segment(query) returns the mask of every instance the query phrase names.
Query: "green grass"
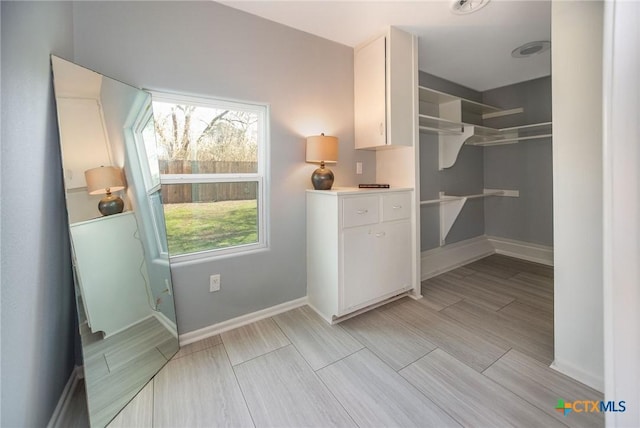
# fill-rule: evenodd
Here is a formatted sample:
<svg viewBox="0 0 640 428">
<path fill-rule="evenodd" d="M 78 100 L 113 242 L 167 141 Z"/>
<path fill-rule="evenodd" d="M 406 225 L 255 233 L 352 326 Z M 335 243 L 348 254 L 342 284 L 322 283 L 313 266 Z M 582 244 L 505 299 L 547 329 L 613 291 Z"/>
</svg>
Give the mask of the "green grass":
<svg viewBox="0 0 640 428">
<path fill-rule="evenodd" d="M 164 208 L 169 252 L 171 256 L 258 242 L 257 225 L 257 200 L 241 200 L 239 201 L 223 201 L 207 203 L 191 203 L 165 204 Z"/>
</svg>

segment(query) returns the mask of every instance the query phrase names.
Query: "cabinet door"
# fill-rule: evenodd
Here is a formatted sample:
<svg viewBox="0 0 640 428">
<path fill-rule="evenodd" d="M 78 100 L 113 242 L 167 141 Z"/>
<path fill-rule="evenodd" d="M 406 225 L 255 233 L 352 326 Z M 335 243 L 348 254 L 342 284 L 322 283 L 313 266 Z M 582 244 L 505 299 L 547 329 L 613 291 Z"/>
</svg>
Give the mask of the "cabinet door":
<svg viewBox="0 0 640 428">
<path fill-rule="evenodd" d="M 342 303 L 342 311 L 346 312 L 352 309 L 374 303 L 409 287 L 411 283 L 411 269 L 410 224 L 408 220 L 399 222 L 383 223 L 374 226 L 345 229 L 342 236 L 343 264 Z"/>
<path fill-rule="evenodd" d="M 149 282 L 142 245 L 137 238 L 138 232 L 136 220 L 132 211 L 72 225 L 70 228 L 74 255 L 77 265 L 77 276 L 88 321 L 92 331 L 103 331 L 106 337 L 140 321 L 152 313 L 147 294 L 147 289 Z"/>
<path fill-rule="evenodd" d="M 354 56 L 354 107 L 355 149 L 376 147 L 386 145 L 387 141 L 386 106 L 386 37 L 382 36 L 355 51 Z"/>
</svg>

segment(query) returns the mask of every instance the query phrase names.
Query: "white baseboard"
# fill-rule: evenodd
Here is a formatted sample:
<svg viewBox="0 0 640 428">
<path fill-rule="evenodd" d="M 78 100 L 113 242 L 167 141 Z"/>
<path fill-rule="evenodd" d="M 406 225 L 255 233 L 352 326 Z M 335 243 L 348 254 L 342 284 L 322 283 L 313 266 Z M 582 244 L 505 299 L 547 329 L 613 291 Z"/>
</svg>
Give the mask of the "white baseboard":
<svg viewBox="0 0 640 428">
<path fill-rule="evenodd" d="M 438 275 L 472 262 L 479 259 L 495 253 L 495 249 L 484 235 L 426 251 L 421 253 L 421 281 Z"/>
<path fill-rule="evenodd" d="M 422 252 L 421 257 L 421 281 L 457 268 L 492 254 L 500 254 L 546 265 L 553 266 L 553 251 L 552 247 L 497 237 L 484 235 Z"/>
<path fill-rule="evenodd" d="M 486 237 L 494 248 L 496 253 L 546 265 L 553 266 L 553 259 L 554 255 L 553 251 L 553 247 L 536 244 L 504 238 L 491 236 Z"/>
<path fill-rule="evenodd" d="M 596 376 L 565 362 L 555 359 L 549 367 L 592 388 L 600 392 L 604 392 L 604 380 L 603 376 Z"/>
<path fill-rule="evenodd" d="M 238 317 L 183 334 L 179 336 L 180 347 L 182 346 L 208 338 L 216 335 L 251 323 L 257 321 L 303 306 L 307 303 L 307 296 L 268 308 Z"/>
<path fill-rule="evenodd" d="M 77 385 L 80 380 L 84 377 L 82 366 L 75 366 L 63 390 L 56 406 L 47 426 L 47 428 L 65 428 L 60 425 L 65 418 L 67 412 Z"/>
<path fill-rule="evenodd" d="M 178 338 L 178 334 L 176 324 L 160 311 L 153 311 L 152 315 L 166 328 L 168 329 L 175 338 Z"/>
</svg>

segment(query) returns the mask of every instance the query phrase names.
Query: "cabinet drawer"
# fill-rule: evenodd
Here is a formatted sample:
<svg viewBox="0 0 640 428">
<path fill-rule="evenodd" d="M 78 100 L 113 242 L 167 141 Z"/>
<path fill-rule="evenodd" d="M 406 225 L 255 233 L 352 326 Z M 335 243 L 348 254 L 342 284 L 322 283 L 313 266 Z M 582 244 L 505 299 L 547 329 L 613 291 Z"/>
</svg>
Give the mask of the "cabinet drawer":
<svg viewBox="0 0 640 428">
<path fill-rule="evenodd" d="M 366 196 L 350 198 L 345 198 L 343 201 L 343 228 L 377 223 L 379 220 L 378 195 L 374 196 Z"/>
<path fill-rule="evenodd" d="M 407 191 L 402 193 L 398 193 L 386 194 L 382 196 L 382 208 L 383 212 L 382 217 L 382 221 L 389 221 L 410 218 L 411 200 L 411 194 Z"/>
</svg>

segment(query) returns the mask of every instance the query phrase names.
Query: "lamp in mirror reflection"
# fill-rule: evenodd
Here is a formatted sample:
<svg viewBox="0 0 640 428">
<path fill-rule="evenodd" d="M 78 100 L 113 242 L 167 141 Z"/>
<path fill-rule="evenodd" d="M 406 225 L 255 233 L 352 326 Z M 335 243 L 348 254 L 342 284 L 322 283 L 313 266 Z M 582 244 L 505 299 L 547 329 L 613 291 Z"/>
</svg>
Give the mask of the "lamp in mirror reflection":
<svg viewBox="0 0 640 428">
<path fill-rule="evenodd" d="M 323 132 L 321 135 L 308 137 L 306 140 L 306 162 L 313 163 L 320 163 L 320 168 L 316 169 L 311 176 L 311 180 L 315 190 L 330 190 L 334 181 L 334 175 L 332 171 L 325 167 L 325 163 L 336 163 L 338 158 L 338 138 L 331 136 L 325 136 Z"/>
<path fill-rule="evenodd" d="M 111 193 L 125 189 L 125 185 L 121 169 L 113 166 L 102 166 L 90 169 L 85 171 L 85 175 L 87 186 L 87 190 L 90 195 L 96 195 L 105 194 L 105 197 L 100 200 L 98 207 L 101 214 L 105 216 L 121 213 L 124 208 L 124 201 L 118 196 Z"/>
</svg>

